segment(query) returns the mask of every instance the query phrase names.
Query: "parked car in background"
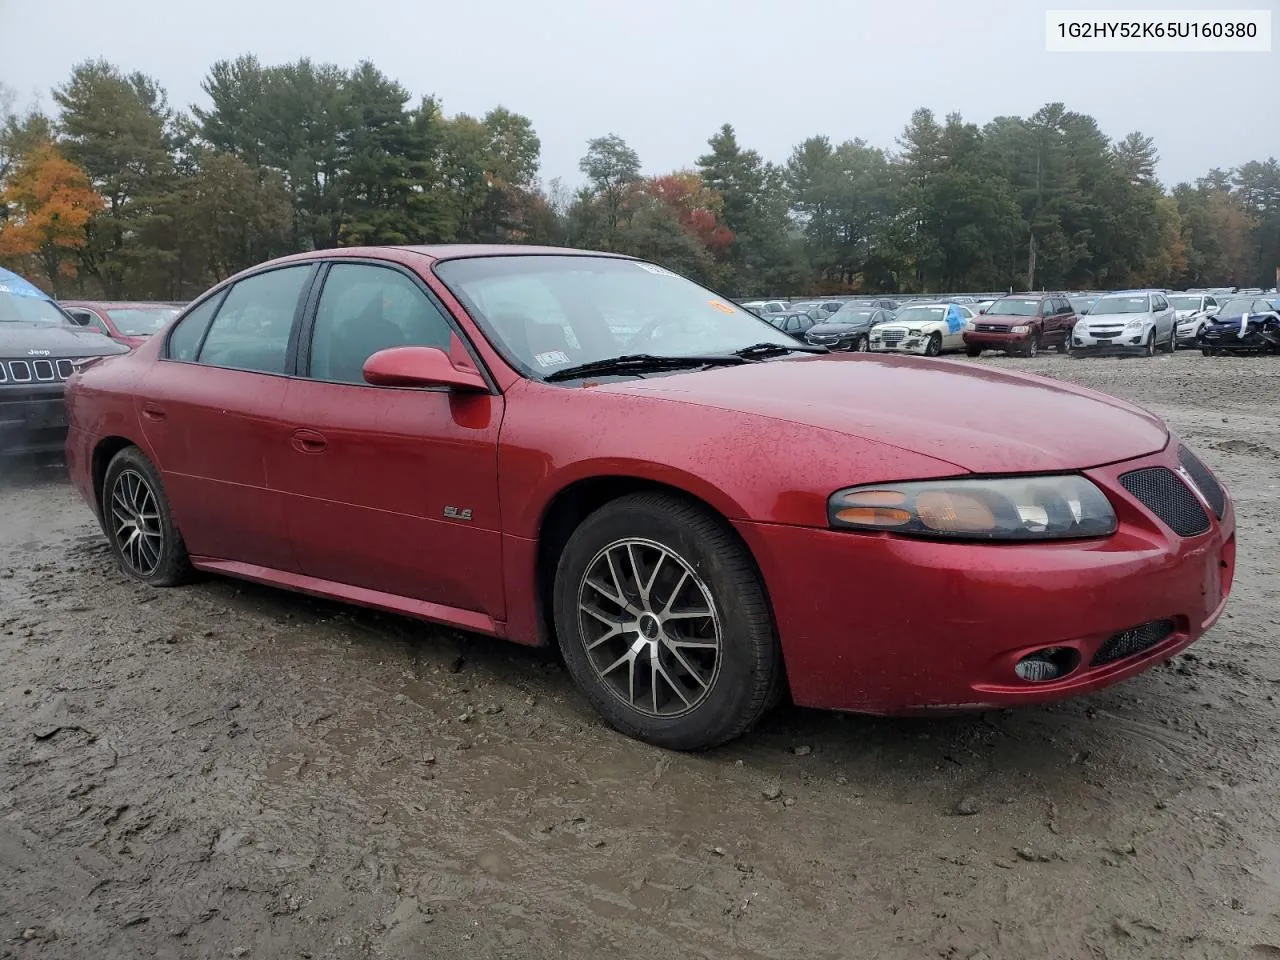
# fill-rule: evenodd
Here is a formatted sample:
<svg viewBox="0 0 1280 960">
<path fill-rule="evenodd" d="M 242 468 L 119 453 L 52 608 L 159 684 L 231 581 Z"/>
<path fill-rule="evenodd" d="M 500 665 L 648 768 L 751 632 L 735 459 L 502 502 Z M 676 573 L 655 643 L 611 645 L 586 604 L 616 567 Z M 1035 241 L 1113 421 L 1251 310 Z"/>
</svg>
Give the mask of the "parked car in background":
<svg viewBox="0 0 1280 960">
<path fill-rule="evenodd" d="M 892 319 L 873 327 L 870 333 L 869 345 L 872 352 L 902 352 L 936 356 L 945 351 L 964 349 L 964 325 L 977 315 L 968 305 L 940 302 L 934 303 L 908 304 L 895 313 Z"/>
<path fill-rule="evenodd" d="M 848 302 L 828 319 L 820 321 L 808 329 L 806 336 L 807 342 L 834 350 L 864 352 L 869 349 L 869 338 L 871 329 L 874 325 L 890 321 L 894 317 L 889 311 L 857 302 Z"/>
<path fill-rule="evenodd" d="M 66 382 L 77 365 L 88 358 L 125 353 L 127 348 L 94 331 L 79 329 L 48 295 L 16 274 L 0 268 L 0 454 L 45 453 L 62 449 L 66 431 L 63 397 Z"/>
<path fill-rule="evenodd" d="M 180 312 L 180 305 L 165 302 L 99 301 L 66 300 L 59 303 L 76 324 L 93 328 L 109 337 L 130 347 L 137 347 L 148 337 L 161 329 Z"/>
<path fill-rule="evenodd" d="M 1081 316 L 1087 314 L 1092 306 L 1100 297 L 1093 295 L 1076 295 L 1074 296 L 1069 296 L 1068 300 L 1077 316 Z"/>
<path fill-rule="evenodd" d="M 1171 353 L 1175 350 L 1176 328 L 1173 309 L 1165 295 L 1158 292 L 1135 292 L 1111 294 L 1099 298 L 1086 315 L 1078 319 L 1072 331 L 1071 351 L 1075 356 L 1090 353 L 1132 353 L 1153 356 L 1158 349 Z"/>
<path fill-rule="evenodd" d="M 85 369 L 69 384 L 68 470 L 125 574 L 142 585 L 177 586 L 194 568 L 373 607 L 535 646 L 556 645 L 584 697 L 619 731 L 668 748 L 700 750 L 737 738 L 786 695 L 799 706 L 890 714 L 994 709 L 1082 695 L 1164 663 L 1200 637 L 1220 617 L 1233 581 L 1236 538 L 1230 496 L 1159 418 L 1131 404 L 1067 384 L 912 357 L 870 358 L 799 345 L 710 291 L 652 264 L 585 251 L 469 246 L 317 250 L 259 266 L 221 283 L 140 348 Z M 638 306 L 655 319 L 639 336 L 648 353 L 613 335 L 608 319 Z M 852 586 L 875 602 L 850 604 Z"/>
<path fill-rule="evenodd" d="M 764 319 L 772 325 L 800 341 L 805 343 L 805 335 L 810 328 L 820 321 L 812 310 L 789 310 L 784 312 L 767 315 Z"/>
<path fill-rule="evenodd" d="M 754 313 L 759 316 L 763 316 L 785 312 L 788 308 L 786 302 L 775 300 L 767 301 L 752 301 L 740 304 L 742 307 Z"/>
<path fill-rule="evenodd" d="M 1205 325 L 1200 336 L 1199 344 L 1205 357 L 1228 352 L 1251 352 L 1280 353 L 1280 310 L 1271 300 L 1261 297 L 1237 297 L 1227 301 Z"/>
<path fill-rule="evenodd" d="M 1212 295 L 1200 293 L 1171 294 L 1168 299 L 1175 312 L 1176 333 L 1175 338 L 1175 346 L 1195 346 L 1203 327 L 1219 308 L 1218 301 Z"/>
<path fill-rule="evenodd" d="M 979 356 L 983 350 L 992 349 L 1034 357 L 1042 347 L 1055 348 L 1064 353 L 1069 352 L 1071 331 L 1078 319 L 1066 296 L 1061 294 L 1019 294 L 998 299 L 981 314 L 967 322 L 963 336 L 966 354 L 971 357 Z"/>
</svg>

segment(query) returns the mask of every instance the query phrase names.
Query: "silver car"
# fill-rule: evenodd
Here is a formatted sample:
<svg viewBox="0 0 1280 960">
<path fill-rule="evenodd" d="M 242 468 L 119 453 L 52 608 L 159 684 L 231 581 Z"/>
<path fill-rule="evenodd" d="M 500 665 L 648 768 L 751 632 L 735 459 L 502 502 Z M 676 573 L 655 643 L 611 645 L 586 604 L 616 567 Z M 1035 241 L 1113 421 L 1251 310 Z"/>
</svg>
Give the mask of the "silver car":
<svg viewBox="0 0 1280 960">
<path fill-rule="evenodd" d="M 1151 357 L 1158 349 L 1172 353 L 1176 345 L 1175 312 L 1166 295 L 1156 291 L 1133 291 L 1106 295 L 1099 298 L 1077 322 L 1072 331 L 1071 352 L 1074 356 L 1089 353 L 1132 353 Z"/>
</svg>

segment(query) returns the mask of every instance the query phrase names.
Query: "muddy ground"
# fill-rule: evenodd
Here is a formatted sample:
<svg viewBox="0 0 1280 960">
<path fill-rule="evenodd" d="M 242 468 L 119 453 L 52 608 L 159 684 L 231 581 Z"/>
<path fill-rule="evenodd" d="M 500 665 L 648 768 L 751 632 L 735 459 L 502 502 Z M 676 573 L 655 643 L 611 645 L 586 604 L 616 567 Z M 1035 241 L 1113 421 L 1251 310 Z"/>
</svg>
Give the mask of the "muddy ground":
<svg viewBox="0 0 1280 960">
<path fill-rule="evenodd" d="M 710 755 L 674 755 L 616 736 L 590 712 L 552 656 L 222 579 L 170 591 L 134 586 L 115 569 L 98 528 L 56 467 L 9 467 L 0 488 L 0 957 L 91 959 L 150 957 L 445 958 L 1017 958 L 1280 958 L 1280 507 L 1280 361 L 1180 355 L 1149 360 L 983 359 L 994 366 L 1033 370 L 1133 398 L 1166 416 L 1231 486 L 1240 516 L 1238 579 L 1227 617 L 1184 658 L 1089 699 L 1043 708 L 936 720 L 884 720 L 783 709 L 745 739 Z"/>
</svg>

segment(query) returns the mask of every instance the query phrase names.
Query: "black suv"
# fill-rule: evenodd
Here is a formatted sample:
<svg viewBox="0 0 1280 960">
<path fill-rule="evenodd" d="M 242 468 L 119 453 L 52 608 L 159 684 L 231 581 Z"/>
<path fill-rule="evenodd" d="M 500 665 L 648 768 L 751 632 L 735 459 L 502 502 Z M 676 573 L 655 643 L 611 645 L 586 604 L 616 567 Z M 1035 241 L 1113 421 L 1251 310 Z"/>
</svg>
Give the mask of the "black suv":
<svg viewBox="0 0 1280 960">
<path fill-rule="evenodd" d="M 47 295 L 14 273 L 0 268 L 0 455 L 39 453 L 61 450 L 65 441 L 66 423 L 63 397 L 67 378 L 74 372 L 74 361 L 129 352 L 128 348 L 96 332 L 75 326 L 72 320 Z"/>
</svg>

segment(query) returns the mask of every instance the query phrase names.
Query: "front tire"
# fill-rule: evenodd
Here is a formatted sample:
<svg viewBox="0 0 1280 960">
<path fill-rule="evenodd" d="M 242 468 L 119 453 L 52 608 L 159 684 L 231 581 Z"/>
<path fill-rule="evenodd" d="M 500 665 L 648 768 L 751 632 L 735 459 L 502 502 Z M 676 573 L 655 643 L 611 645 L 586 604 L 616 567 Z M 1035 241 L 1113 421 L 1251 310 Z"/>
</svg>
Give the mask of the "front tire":
<svg viewBox="0 0 1280 960">
<path fill-rule="evenodd" d="M 936 332 L 930 335 L 925 352 L 926 356 L 935 357 L 941 355 L 943 342 L 941 333 Z"/>
<path fill-rule="evenodd" d="M 966 346 L 965 351 L 967 357 L 972 358 L 979 357 L 983 351 L 983 348 L 978 346 Z"/>
<path fill-rule="evenodd" d="M 1156 344 L 1155 340 L 1156 334 L 1154 328 L 1148 337 L 1144 346 L 1142 356 L 1149 358 L 1154 356 L 1156 352 Z"/>
<path fill-rule="evenodd" d="M 158 471 L 137 447 L 126 447 L 116 454 L 107 467 L 101 492 L 100 515 L 109 543 L 123 571 L 132 578 L 153 586 L 176 586 L 189 579 L 192 571 L 188 553 L 181 534 L 174 522 Z"/>
<path fill-rule="evenodd" d="M 573 533 L 560 558 L 554 586 L 554 616 L 558 639 L 569 671 L 596 710 L 621 733 L 659 746 L 684 751 L 709 749 L 738 737 L 756 723 L 781 693 L 782 663 L 762 581 L 747 551 L 723 522 L 700 507 L 665 494 L 644 493 L 618 498 L 590 515 Z"/>
<path fill-rule="evenodd" d="M 1028 358 L 1034 358 L 1038 356 L 1039 348 L 1039 337 L 1037 333 L 1033 332 L 1030 336 L 1022 351 L 1023 355 Z"/>
</svg>

